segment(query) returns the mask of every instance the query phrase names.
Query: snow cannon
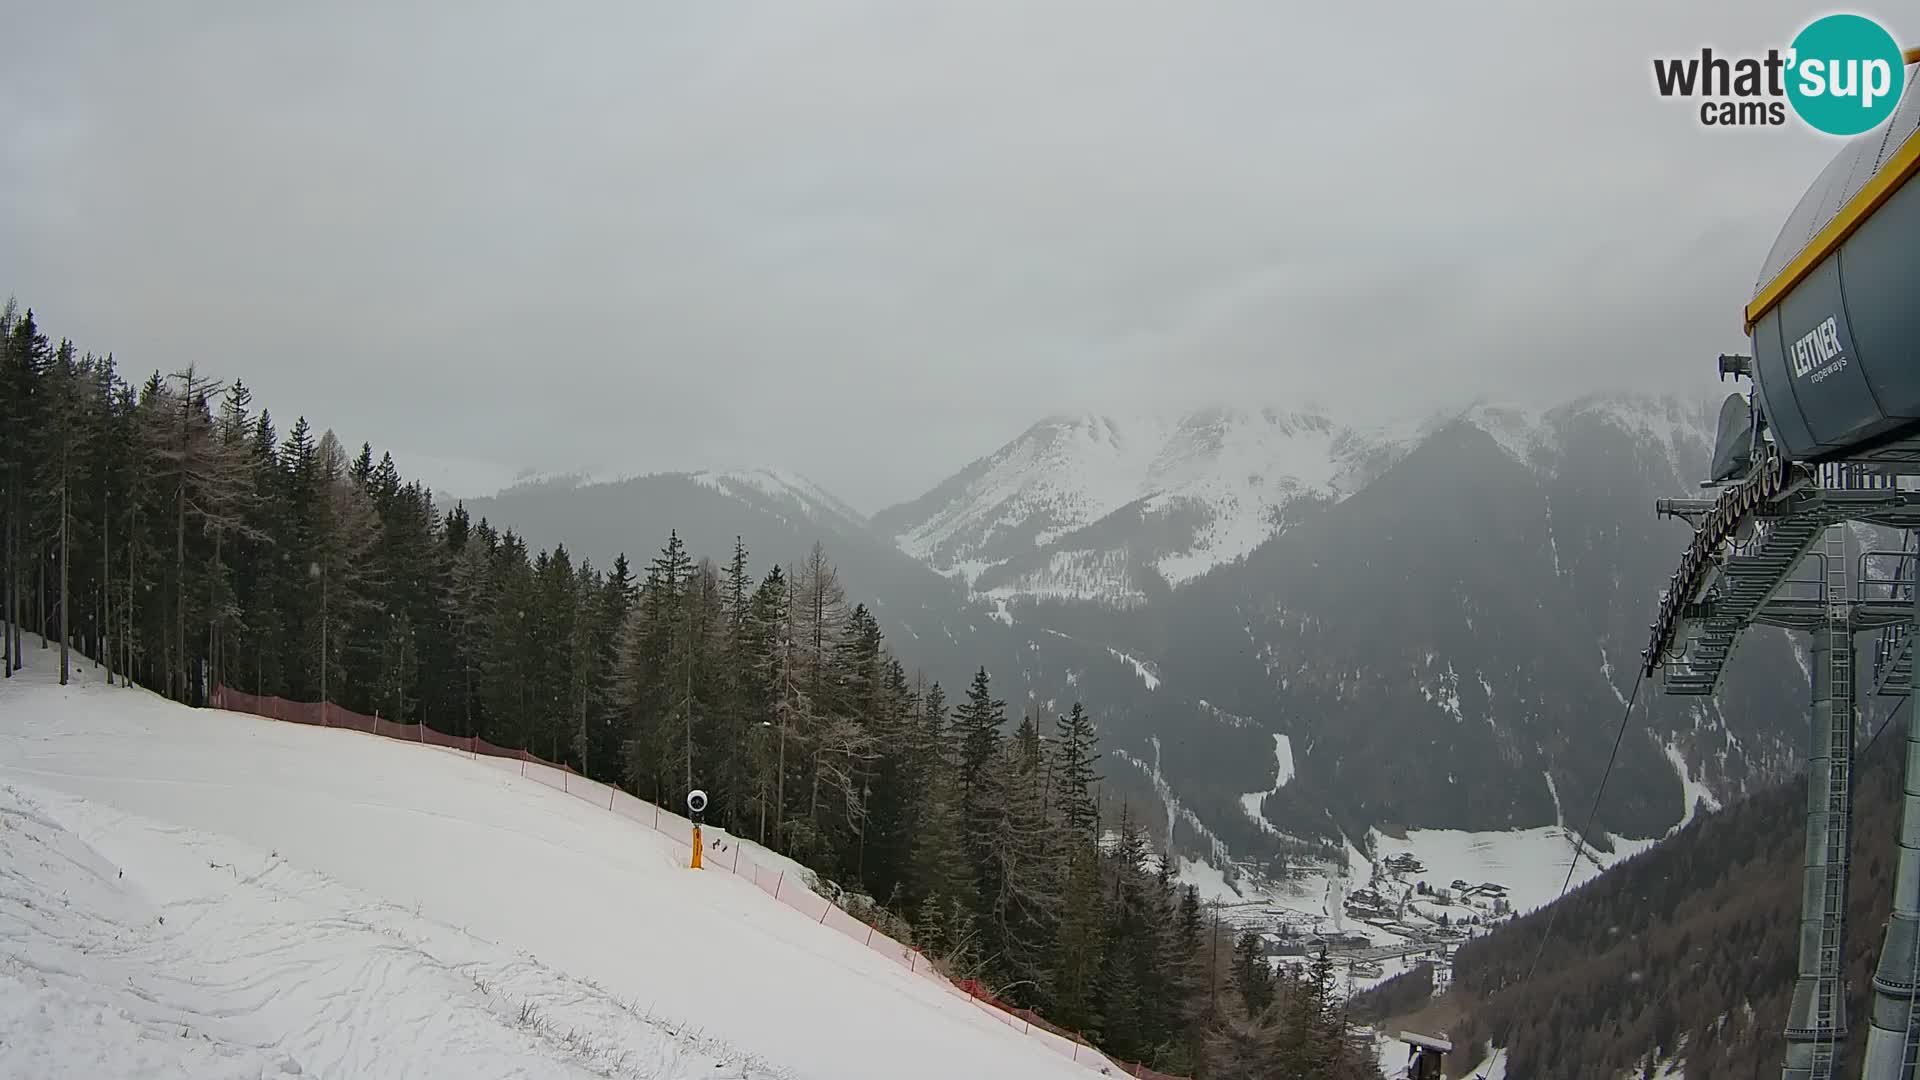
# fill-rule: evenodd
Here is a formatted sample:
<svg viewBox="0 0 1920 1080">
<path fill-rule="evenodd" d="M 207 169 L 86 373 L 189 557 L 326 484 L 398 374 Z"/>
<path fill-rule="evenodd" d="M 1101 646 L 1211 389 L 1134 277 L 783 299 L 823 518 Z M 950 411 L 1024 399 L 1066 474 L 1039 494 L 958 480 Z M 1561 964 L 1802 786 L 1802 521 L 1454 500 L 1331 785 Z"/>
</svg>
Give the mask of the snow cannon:
<svg viewBox="0 0 1920 1080">
<path fill-rule="evenodd" d="M 702 854 L 703 844 L 701 830 L 702 816 L 708 805 L 708 797 L 704 790 L 694 789 L 688 793 L 686 799 L 692 822 L 691 851 L 691 869 L 702 869 Z"/>
<path fill-rule="evenodd" d="M 1920 120 L 1920 72 L 1910 69 L 1902 99 L 1885 125 L 1848 141 L 1794 207 L 1767 257 L 1744 318 L 1752 343 L 1751 375 L 1764 418 L 1779 451 L 1790 461 L 1920 461 L 1920 275 Z M 1905 53 L 1908 65 L 1920 63 L 1920 48 Z"/>
</svg>

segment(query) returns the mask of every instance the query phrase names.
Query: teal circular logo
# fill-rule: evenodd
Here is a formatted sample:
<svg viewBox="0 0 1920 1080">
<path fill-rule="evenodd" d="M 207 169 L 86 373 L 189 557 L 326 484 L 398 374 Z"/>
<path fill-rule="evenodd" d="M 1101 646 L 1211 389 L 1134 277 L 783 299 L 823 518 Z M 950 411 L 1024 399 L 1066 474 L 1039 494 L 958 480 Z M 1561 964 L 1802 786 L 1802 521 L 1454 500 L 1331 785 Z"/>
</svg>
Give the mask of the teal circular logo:
<svg viewBox="0 0 1920 1080">
<path fill-rule="evenodd" d="M 1888 120 L 1902 95 L 1906 75 L 1900 47 L 1891 34 L 1872 20 L 1850 13 L 1822 17 L 1802 29 L 1792 42 L 1789 64 L 1787 95 L 1797 114 L 1810 126 L 1829 135 L 1850 136 L 1872 130 Z"/>
</svg>

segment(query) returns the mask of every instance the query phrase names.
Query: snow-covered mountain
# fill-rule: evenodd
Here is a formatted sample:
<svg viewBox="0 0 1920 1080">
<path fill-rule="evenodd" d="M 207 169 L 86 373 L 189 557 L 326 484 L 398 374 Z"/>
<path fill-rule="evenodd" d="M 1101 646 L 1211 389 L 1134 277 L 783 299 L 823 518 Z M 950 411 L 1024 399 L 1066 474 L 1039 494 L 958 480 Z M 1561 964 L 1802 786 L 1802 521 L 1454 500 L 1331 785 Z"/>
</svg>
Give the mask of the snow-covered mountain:
<svg viewBox="0 0 1920 1080">
<path fill-rule="evenodd" d="M 1591 395 L 1547 407 L 1501 402 L 1478 402 L 1460 417 L 1490 435 L 1508 454 L 1537 471 L 1548 475 L 1566 467 L 1570 440 L 1581 426 L 1598 424 L 1631 438 L 1647 451 L 1660 456 L 1666 466 L 1657 481 L 1673 485 L 1674 494 L 1693 493 L 1702 461 L 1711 454 L 1719 401 L 1715 399 L 1642 395 Z M 1419 426 L 1422 439 L 1444 424 L 1439 418 L 1429 418 Z"/>
<path fill-rule="evenodd" d="M 1162 422 L 1092 418 L 1050 420 L 873 524 L 933 570 L 962 578 L 1029 647 L 1017 669 L 1034 701 L 1086 700 L 1127 767 L 1113 775 L 1137 785 L 1193 853 L 1241 858 L 1295 841 L 1338 845 L 1381 823 L 1474 831 L 1547 827 L 1561 822 L 1560 798 L 1588 798 L 1599 780 L 1592 738 L 1609 727 L 1629 692 L 1649 604 L 1685 540 L 1684 527 L 1654 517 L 1654 498 L 1693 493 L 1711 451 L 1713 407 L 1703 398 L 1607 395 L 1536 406 L 1492 402 L 1371 427 L 1335 424 L 1319 414 L 1222 410 Z M 1784 637 L 1751 641 L 1739 675 L 1717 702 L 1671 701 L 1643 693 L 1642 740 L 1625 751 L 1601 817 L 1620 836 L 1655 837 L 1693 812 L 1777 774 L 1793 759 L 1796 692 L 1772 665 L 1788 653 Z M 1287 740 L 1298 778 L 1275 789 L 1271 763 L 1275 735 Z M 1115 659 L 1111 678 L 1101 665 L 1059 653 L 1067 643 L 1096 647 Z M 1185 505 L 1184 522 L 1154 509 Z"/>
<path fill-rule="evenodd" d="M 795 524 L 809 523 L 839 532 L 866 532 L 869 527 L 866 517 L 813 481 L 790 470 L 765 466 L 721 471 L 634 473 L 623 474 L 600 470 L 579 470 L 549 473 L 523 472 L 510 484 L 491 495 L 466 501 L 478 503 L 513 497 L 628 485 L 667 484 L 691 484 Z"/>
<path fill-rule="evenodd" d="M 1363 485 L 1394 459 L 1403 442 L 1341 426 L 1320 413 L 1222 408 L 1174 416 L 1057 416 L 1043 420 L 989 456 L 980 458 L 921 498 L 876 514 L 874 524 L 892 534 L 903 551 L 989 595 L 1043 597 L 1133 604 L 1243 556 L 1286 527 L 1288 507 L 1299 501 L 1337 500 Z"/>
<path fill-rule="evenodd" d="M 790 471 L 768 467 L 752 469 L 689 474 L 691 480 L 722 495 L 759 503 L 766 509 L 794 519 L 832 525 L 841 530 L 865 530 L 868 524 L 864 516 L 811 480 Z"/>
<path fill-rule="evenodd" d="M 1319 412 L 1227 408 L 1169 418 L 1076 417 L 1047 419 L 919 498 L 866 520 L 816 485 L 781 471 L 649 475 L 612 484 L 525 485 L 467 506 L 543 547 L 558 542 L 602 565 L 620 550 L 641 565 L 673 529 L 695 554 L 723 560 L 743 536 L 756 575 L 823 543 L 852 600 L 869 604 L 900 660 L 953 690 L 984 665 L 1012 709 L 1044 715 L 1080 701 L 1097 717 L 1111 760 L 1108 796 L 1144 814 L 1185 856 L 1260 864 L 1337 854 L 1376 827 L 1480 832 L 1551 827 L 1592 797 L 1632 675 L 1650 604 L 1685 541 L 1685 527 L 1654 517 L 1654 498 L 1692 493 L 1710 454 L 1712 407 L 1704 400 L 1609 395 L 1539 407 L 1490 403 L 1378 425 L 1342 424 Z M 1600 828 L 1623 837 L 1657 837 L 1690 813 L 1700 797 L 1725 802 L 1793 765 L 1803 688 L 1785 636 L 1753 637 L 1717 701 L 1679 701 L 1647 693 L 1600 810 Z M 1288 746 L 1292 778 L 1276 787 L 1276 745 Z"/>
<path fill-rule="evenodd" d="M 726 562 L 737 539 L 746 545 L 750 570 L 757 578 L 777 564 L 790 568 L 805 560 L 816 543 L 823 547 L 851 598 L 872 608 L 897 656 L 951 686 L 959 686 L 980 663 L 1009 668 L 1020 644 L 989 613 L 985 601 L 970 601 L 960 584 L 935 573 L 882 538 L 859 513 L 808 479 L 776 468 L 720 472 L 658 473 L 607 483 L 557 478 L 517 485 L 486 498 L 465 501 L 471 515 L 514 530 L 536 549 L 564 544 L 572 555 L 604 568 L 623 553 L 638 574 L 674 534 L 694 557 Z"/>
<path fill-rule="evenodd" d="M 1422 414 L 1374 426 L 1342 425 L 1320 412 L 1218 408 L 1176 416 L 1055 416 L 1042 421 L 993 453 L 974 462 L 921 497 L 875 514 L 873 525 L 889 534 L 902 551 L 990 598 L 1092 601 L 1114 606 L 1134 606 L 1243 557 L 1313 512 L 1361 490 L 1412 449 L 1457 418 L 1481 429 L 1517 460 L 1537 469 L 1556 468 L 1570 431 L 1582 422 L 1599 420 L 1665 453 L 1677 491 L 1687 488 L 1686 471 L 1711 439 L 1710 414 L 1703 403 L 1675 398 L 1592 397 L 1548 408 L 1482 403 L 1461 414 Z"/>
</svg>

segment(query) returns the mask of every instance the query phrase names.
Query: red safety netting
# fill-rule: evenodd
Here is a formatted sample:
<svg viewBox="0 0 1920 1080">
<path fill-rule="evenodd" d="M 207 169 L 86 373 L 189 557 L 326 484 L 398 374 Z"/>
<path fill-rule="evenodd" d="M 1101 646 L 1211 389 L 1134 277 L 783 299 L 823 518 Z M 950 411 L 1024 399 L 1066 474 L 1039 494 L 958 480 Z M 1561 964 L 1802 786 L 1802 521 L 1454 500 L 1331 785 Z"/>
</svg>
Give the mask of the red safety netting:
<svg viewBox="0 0 1920 1080">
<path fill-rule="evenodd" d="M 743 852 L 741 843 L 722 841 L 718 844 L 704 838 L 703 867 L 734 873 L 804 917 L 890 959 L 902 967 L 970 1000 L 985 1015 L 1030 1037 L 1067 1058 L 1143 1080 L 1186 1080 L 1103 1056 L 1084 1039 L 1044 1020 L 1030 1010 L 1018 1009 L 997 999 L 977 980 L 950 981 L 913 947 L 900 943 L 816 893 L 803 881 L 780 866 L 762 866 Z M 491 766 L 517 771 L 524 777 L 646 826 L 690 850 L 693 826 L 689 819 L 523 751 L 498 746 L 477 737 L 450 736 L 420 724 L 405 724 L 352 712 L 329 704 L 297 702 L 217 687 L 212 696 L 213 707 L 289 722 L 340 728 L 456 751 Z"/>
</svg>

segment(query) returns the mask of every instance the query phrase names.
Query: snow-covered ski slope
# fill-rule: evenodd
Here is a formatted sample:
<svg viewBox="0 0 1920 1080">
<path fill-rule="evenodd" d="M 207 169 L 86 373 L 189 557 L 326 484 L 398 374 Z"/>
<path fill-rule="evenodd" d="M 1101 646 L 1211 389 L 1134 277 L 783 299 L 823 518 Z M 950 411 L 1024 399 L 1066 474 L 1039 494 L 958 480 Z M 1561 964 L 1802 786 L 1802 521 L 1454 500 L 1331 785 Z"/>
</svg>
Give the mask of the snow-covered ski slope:
<svg viewBox="0 0 1920 1080">
<path fill-rule="evenodd" d="M 1080 1080 L 1094 1074 L 934 979 L 915 973 L 726 872 L 688 870 L 685 850 L 665 835 L 489 761 L 387 739 L 178 706 L 143 691 L 110 688 L 82 661 L 75 686 L 53 686 L 49 652 L 0 688 L 0 1075 L 16 1076 L 691 1077 L 1026 1077 Z"/>
</svg>

